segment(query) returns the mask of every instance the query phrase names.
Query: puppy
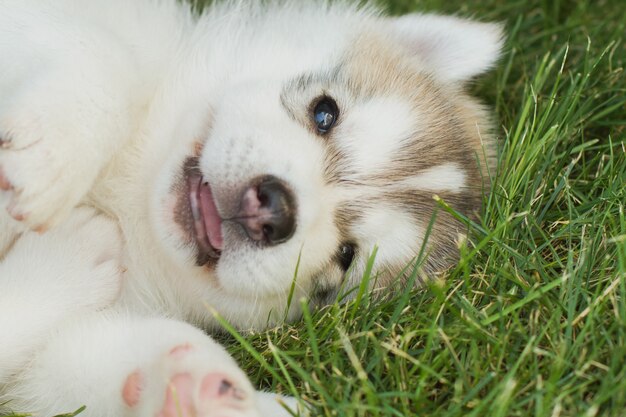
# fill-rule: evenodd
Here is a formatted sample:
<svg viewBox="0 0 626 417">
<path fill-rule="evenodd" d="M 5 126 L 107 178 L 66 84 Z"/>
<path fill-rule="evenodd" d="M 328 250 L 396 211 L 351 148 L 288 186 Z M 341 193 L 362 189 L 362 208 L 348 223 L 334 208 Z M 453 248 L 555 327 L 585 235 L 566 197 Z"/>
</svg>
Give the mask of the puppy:
<svg viewBox="0 0 626 417">
<path fill-rule="evenodd" d="M 338 2 L 218 2 L 197 16 L 188 5 L 172 0 L 4 0 L 0 4 L 0 245 L 0 402 L 41 415 L 55 415 L 86 405 L 85 416 L 289 416 L 275 395 L 257 393 L 227 353 L 200 330 L 217 327 L 214 310 L 240 329 L 262 328 L 300 315 L 298 303 L 288 304 L 289 299 L 305 297 L 318 306 L 328 303 L 358 287 L 371 252 L 378 246 L 370 292 L 378 292 L 404 283 L 419 252 L 428 255 L 419 266 L 421 277 L 429 277 L 454 263 L 463 226 L 435 207 L 434 194 L 470 218 L 479 208 L 493 168 L 494 140 L 487 110 L 464 92 L 465 83 L 494 66 L 503 40 L 500 26 L 435 15 L 383 16 L 375 9 Z"/>
</svg>

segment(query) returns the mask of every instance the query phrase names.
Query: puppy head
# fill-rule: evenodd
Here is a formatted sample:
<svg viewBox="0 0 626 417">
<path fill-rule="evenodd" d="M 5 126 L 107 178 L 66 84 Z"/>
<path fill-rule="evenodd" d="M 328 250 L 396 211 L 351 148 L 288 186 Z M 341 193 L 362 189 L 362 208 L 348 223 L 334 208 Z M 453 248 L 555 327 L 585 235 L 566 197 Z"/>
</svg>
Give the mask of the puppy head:
<svg viewBox="0 0 626 417">
<path fill-rule="evenodd" d="M 501 29 L 496 25 L 431 15 L 411 15 L 399 18 L 380 18 L 369 12 L 328 8 L 275 21 L 276 13 L 254 18 L 268 20 L 265 31 L 275 31 L 274 25 L 285 31 L 270 35 L 282 39 L 318 39 L 302 47 L 271 48 L 273 56 L 257 61 L 266 39 L 258 35 L 258 46 L 244 49 L 256 59 L 253 70 L 241 68 L 212 86 L 201 123 L 187 124 L 188 137 L 198 144 L 192 152 L 174 152 L 160 180 L 157 205 L 170 208 L 157 222 L 156 229 L 175 231 L 175 238 L 161 236 L 189 275 L 205 276 L 206 285 L 222 292 L 225 310 L 232 303 L 254 300 L 248 313 L 229 314 L 232 320 L 247 324 L 255 321 L 250 314 L 266 317 L 269 309 L 281 310 L 291 289 L 321 304 L 331 301 L 340 290 L 358 286 L 370 252 L 378 246 L 373 291 L 388 287 L 422 249 L 429 255 L 421 267 L 425 277 L 452 265 L 457 256 L 457 241 L 464 228 L 448 214 L 436 211 L 435 194 L 469 217 L 479 209 L 488 176 L 493 148 L 488 117 L 482 107 L 463 92 L 463 83 L 493 66 L 501 46 Z"/>
</svg>

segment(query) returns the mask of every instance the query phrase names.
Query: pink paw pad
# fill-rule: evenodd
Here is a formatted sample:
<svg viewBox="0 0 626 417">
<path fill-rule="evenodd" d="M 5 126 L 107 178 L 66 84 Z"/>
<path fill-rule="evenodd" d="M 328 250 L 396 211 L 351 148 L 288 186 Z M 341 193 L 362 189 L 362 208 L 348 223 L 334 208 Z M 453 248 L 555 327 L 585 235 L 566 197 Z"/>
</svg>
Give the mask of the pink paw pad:
<svg viewBox="0 0 626 417">
<path fill-rule="evenodd" d="M 15 200 L 13 200 L 9 205 L 7 208 L 7 211 L 11 217 L 15 220 L 20 222 L 26 220 L 27 216 L 27 214 L 22 213 L 17 210 L 16 204 L 17 204 Z"/>
<path fill-rule="evenodd" d="M 177 374 L 171 379 L 167 389 L 165 402 L 161 411 L 156 415 L 159 417 L 195 417 L 197 413 L 193 403 L 193 398 L 194 382 L 192 376 L 187 373 L 182 374 Z"/>
<path fill-rule="evenodd" d="M 186 344 L 182 344 L 175 347 L 170 350 L 169 355 L 175 357 L 179 357 L 185 355 L 185 354 L 190 352 L 193 350 L 193 346 L 191 344 L 187 343 Z"/>
<path fill-rule="evenodd" d="M 143 376 L 139 370 L 137 370 L 129 375 L 126 380 L 123 387 L 122 392 L 122 396 L 125 403 L 127 405 L 130 407 L 136 406 L 139 402 L 144 383 Z"/>
<path fill-rule="evenodd" d="M 0 167 L 0 189 L 4 191 L 7 191 L 12 189 L 12 185 L 9 181 L 4 174 L 3 170 Z"/>
<path fill-rule="evenodd" d="M 181 373 L 172 377 L 168 385 L 166 396 L 163 406 L 157 417 L 184 417 L 211 416 L 215 413 L 225 412 L 229 410 L 243 410 L 250 406 L 245 401 L 247 395 L 233 384 L 224 374 L 218 373 L 207 374 L 200 383 L 199 392 L 196 384 L 191 374 L 187 373 Z M 194 396 L 197 392 L 199 403 L 195 403 Z"/>
<path fill-rule="evenodd" d="M 220 373 L 212 373 L 205 376 L 202 381 L 200 389 L 200 398 L 203 400 L 224 400 L 235 403 L 239 401 L 244 401 L 247 397 L 244 391 L 236 387 L 234 383 L 225 375 Z"/>
</svg>

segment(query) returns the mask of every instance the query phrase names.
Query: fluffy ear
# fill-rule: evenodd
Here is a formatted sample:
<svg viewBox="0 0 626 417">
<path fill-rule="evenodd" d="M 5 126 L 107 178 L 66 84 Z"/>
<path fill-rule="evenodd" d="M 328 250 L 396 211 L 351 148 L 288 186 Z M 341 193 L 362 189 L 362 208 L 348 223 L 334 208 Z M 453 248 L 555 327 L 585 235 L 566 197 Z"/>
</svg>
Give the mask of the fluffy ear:
<svg viewBox="0 0 626 417">
<path fill-rule="evenodd" d="M 491 23 L 484 23 L 447 16 L 414 14 L 391 19 L 394 36 L 402 43 L 418 58 L 422 65 L 432 71 L 440 79 L 451 82 L 463 82 L 491 68 L 498 59 L 502 46 L 504 37 L 502 25 Z"/>
</svg>

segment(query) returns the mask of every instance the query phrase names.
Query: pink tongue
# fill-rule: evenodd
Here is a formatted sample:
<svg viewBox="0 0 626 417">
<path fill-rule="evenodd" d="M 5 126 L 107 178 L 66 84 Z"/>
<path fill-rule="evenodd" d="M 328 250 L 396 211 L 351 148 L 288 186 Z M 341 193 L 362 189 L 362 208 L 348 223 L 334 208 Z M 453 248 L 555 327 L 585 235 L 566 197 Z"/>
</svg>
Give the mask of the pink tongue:
<svg viewBox="0 0 626 417">
<path fill-rule="evenodd" d="M 202 184 L 199 188 L 198 193 L 200 204 L 200 209 L 202 213 L 202 217 L 208 238 L 211 245 L 214 249 L 221 250 L 223 249 L 223 238 L 221 228 L 221 219 L 218 213 L 215 205 L 210 187 L 207 185 Z"/>
</svg>

